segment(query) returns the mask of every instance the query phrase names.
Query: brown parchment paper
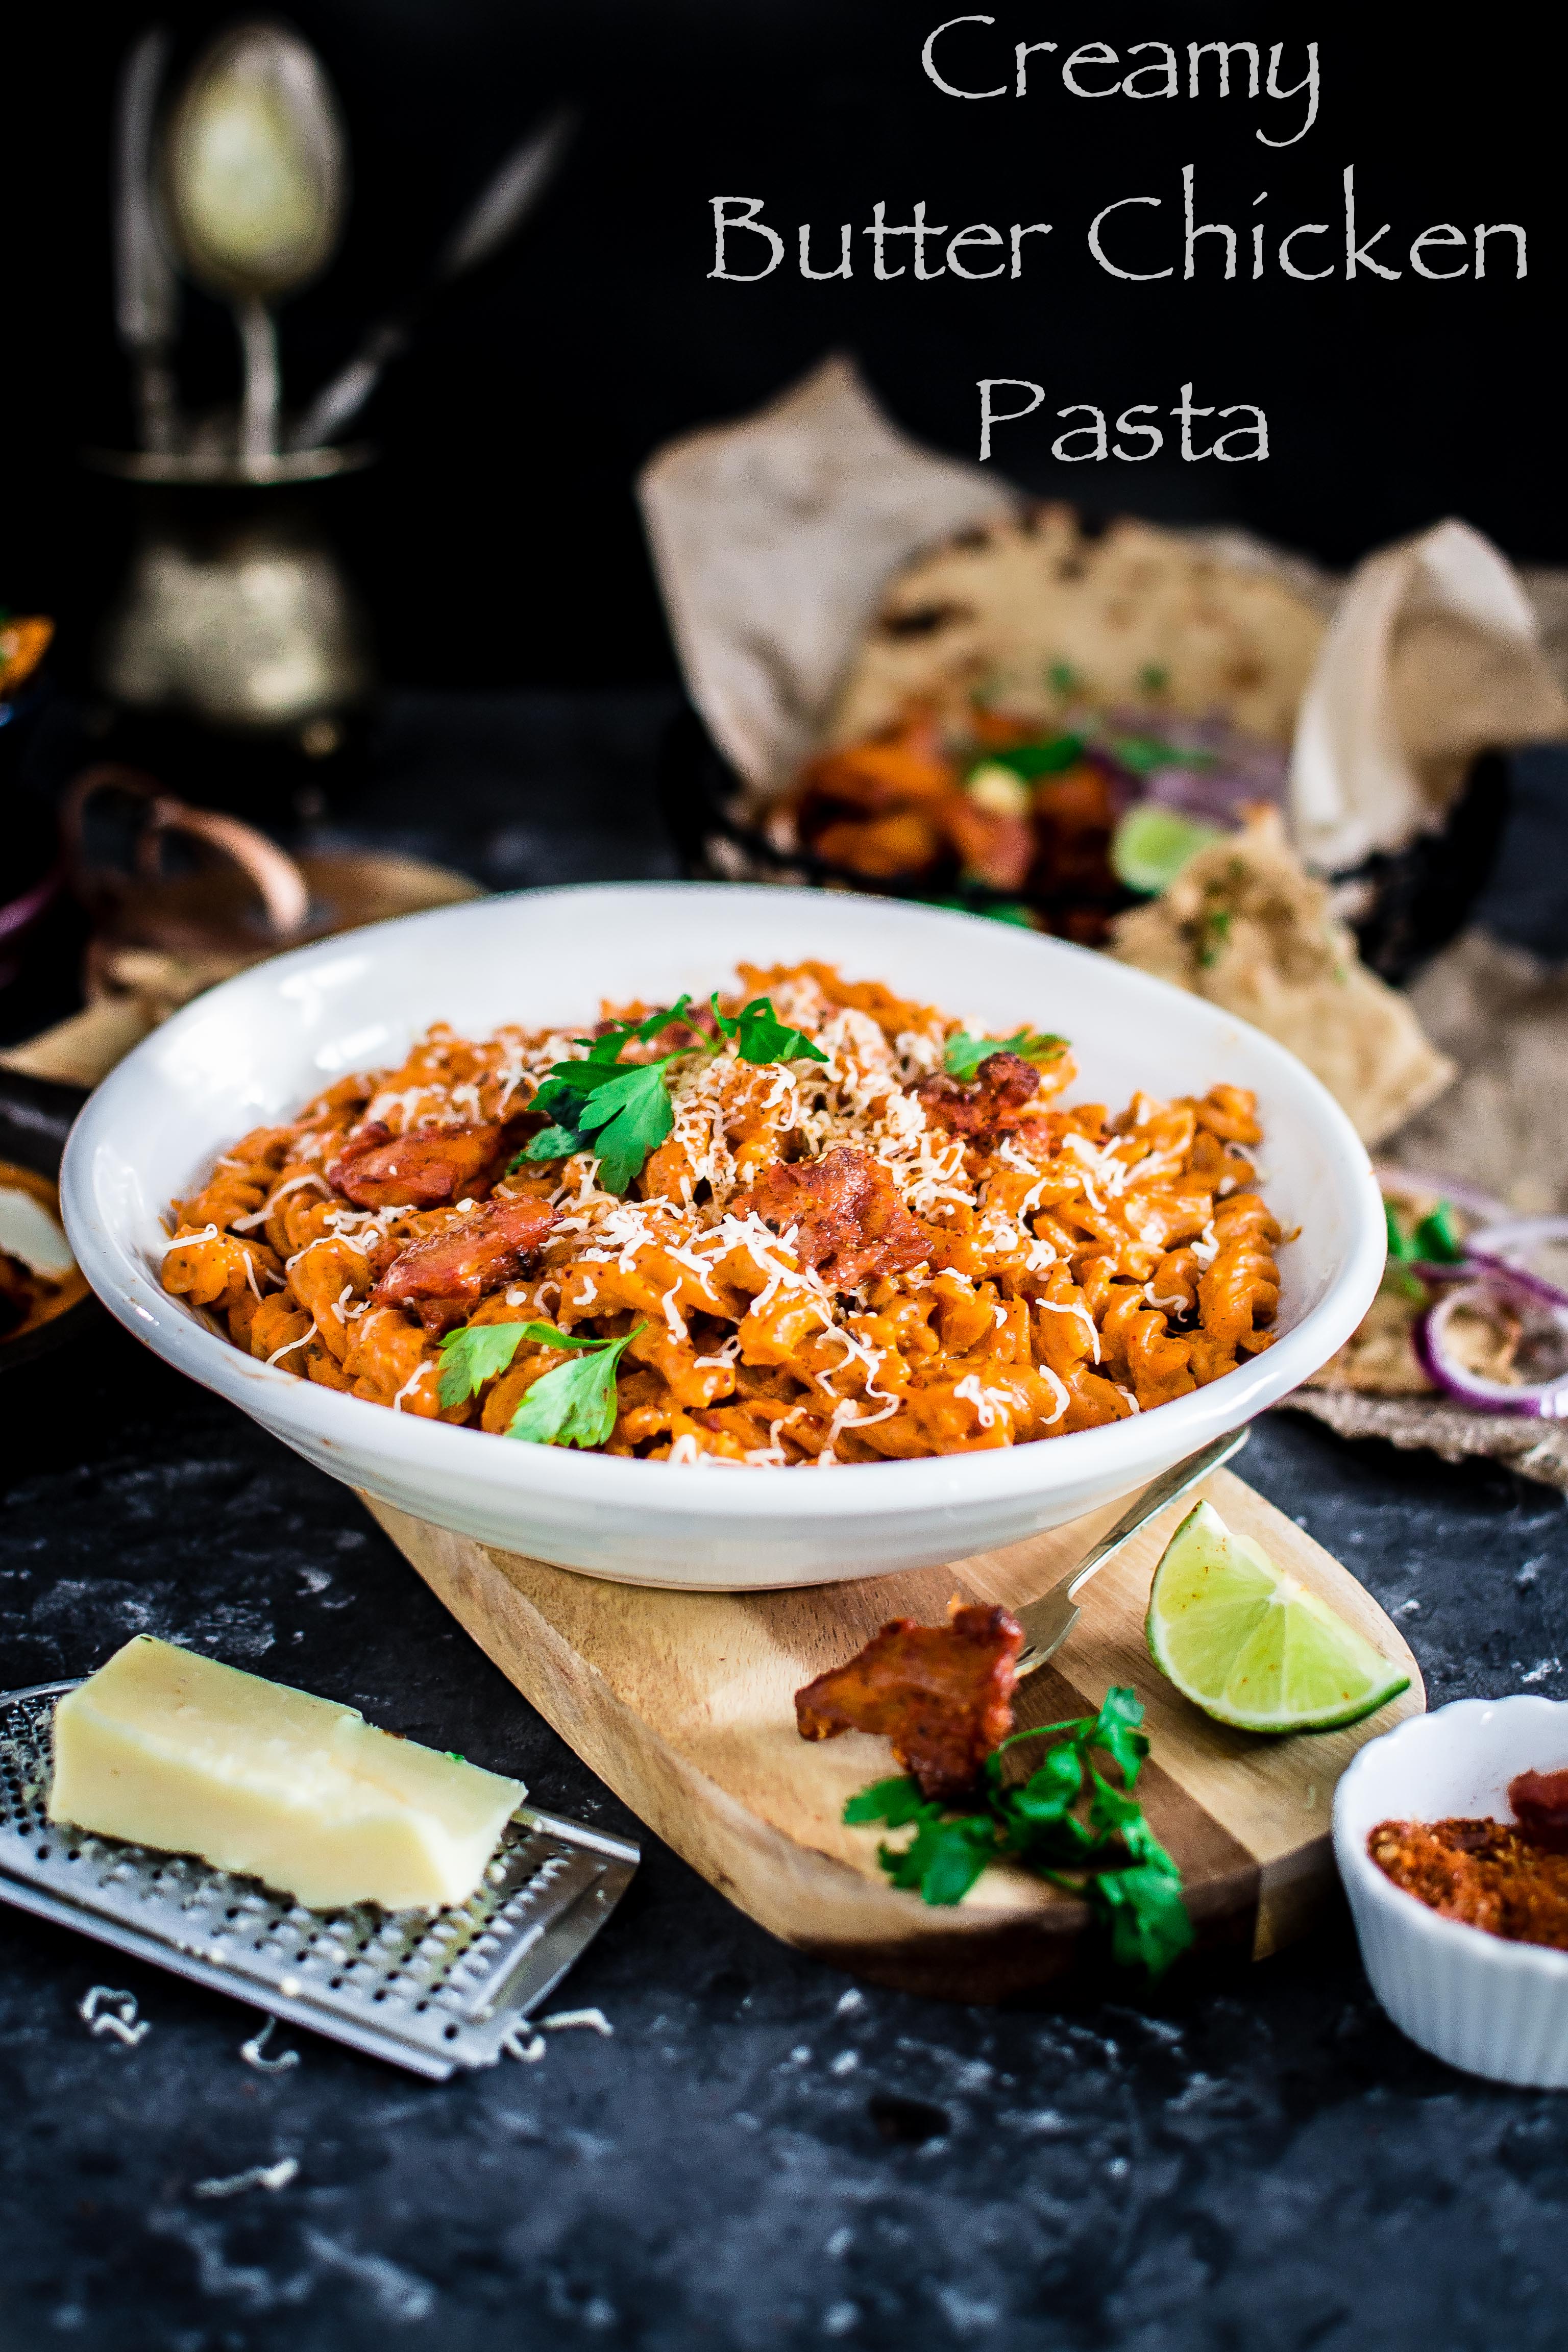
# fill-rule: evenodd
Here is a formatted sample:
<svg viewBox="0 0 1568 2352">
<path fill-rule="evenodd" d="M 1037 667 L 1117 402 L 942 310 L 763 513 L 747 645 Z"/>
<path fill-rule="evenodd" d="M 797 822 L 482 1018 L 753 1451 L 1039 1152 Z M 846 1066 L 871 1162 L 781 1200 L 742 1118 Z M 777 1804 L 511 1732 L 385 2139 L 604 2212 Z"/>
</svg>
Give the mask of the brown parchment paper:
<svg viewBox="0 0 1568 2352">
<path fill-rule="evenodd" d="M 848 360 L 836 356 L 754 415 L 679 438 L 655 455 L 637 487 L 656 569 L 689 688 L 717 744 L 760 795 L 783 788 L 823 732 L 844 674 L 890 574 L 955 532 L 1021 508 L 1025 496 L 991 469 L 929 453 L 889 422 Z M 1346 581 L 1234 529 L 1172 532 L 1238 569 L 1268 572 L 1329 615 L 1330 625 L 1300 713 L 1288 812 L 1293 843 L 1318 872 L 1340 873 L 1439 824 L 1474 752 L 1568 732 L 1568 699 L 1542 646 L 1541 604 L 1555 645 L 1568 656 L 1568 574 L 1532 573 L 1530 593 L 1500 552 L 1470 527 L 1453 520 L 1367 559 Z"/>
</svg>

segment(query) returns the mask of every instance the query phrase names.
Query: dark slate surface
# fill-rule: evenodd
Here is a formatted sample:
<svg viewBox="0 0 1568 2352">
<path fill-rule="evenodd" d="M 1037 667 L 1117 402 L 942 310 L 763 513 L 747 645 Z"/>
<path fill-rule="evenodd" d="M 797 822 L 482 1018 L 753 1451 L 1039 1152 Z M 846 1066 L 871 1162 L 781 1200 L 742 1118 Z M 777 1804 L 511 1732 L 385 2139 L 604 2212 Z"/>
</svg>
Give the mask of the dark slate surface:
<svg viewBox="0 0 1568 2352">
<path fill-rule="evenodd" d="M 1067 2013 L 963 2010 L 863 1989 L 772 1942 L 648 1836 L 635 1889 L 569 1983 L 571 2002 L 603 2006 L 616 2034 L 552 2036 L 543 2061 L 432 2086 L 300 2033 L 299 2067 L 266 2078 L 238 2056 L 257 2014 L 0 1909 L 0 2348 L 77 2343 L 107 2352 L 335 2352 L 531 2347 L 1009 2347 L 1009 2352 L 1307 2352 L 1307 2347 L 1557 2347 L 1567 2338 L 1568 2100 L 1481 2084 L 1422 2056 L 1381 2017 L 1342 1920 L 1274 1961 L 1144 2001 L 1121 1984 Z M 0 1392 L 6 1509 L 0 1520 L 0 1651 L 7 1686 L 82 1672 L 144 1629 L 362 1706 L 375 1720 L 524 1777 L 542 1804 L 638 1835 L 637 1825 L 467 1642 L 352 1496 L 114 1333 L 90 1361 Z M 1357 1571 L 1408 1632 L 1434 1702 L 1522 1687 L 1568 1696 L 1568 1512 L 1556 1497 L 1500 1471 L 1344 1445 L 1311 1423 L 1277 1415 L 1254 1436 L 1247 1475 Z M 642 827 L 637 722 L 624 738 L 556 709 L 560 745 L 540 767 L 514 752 L 512 790 L 467 819 L 465 860 L 489 871 L 498 832 L 556 846 L 519 855 L 513 882 L 584 870 L 571 823 Z M 95 1981 L 132 1990 L 153 2030 L 134 2050 L 90 2035 L 76 2008 Z M 290 2156 L 300 2168 L 286 2189 L 202 2200 L 195 2184 Z M 405 782 L 407 830 L 431 823 L 415 782 Z"/>
</svg>

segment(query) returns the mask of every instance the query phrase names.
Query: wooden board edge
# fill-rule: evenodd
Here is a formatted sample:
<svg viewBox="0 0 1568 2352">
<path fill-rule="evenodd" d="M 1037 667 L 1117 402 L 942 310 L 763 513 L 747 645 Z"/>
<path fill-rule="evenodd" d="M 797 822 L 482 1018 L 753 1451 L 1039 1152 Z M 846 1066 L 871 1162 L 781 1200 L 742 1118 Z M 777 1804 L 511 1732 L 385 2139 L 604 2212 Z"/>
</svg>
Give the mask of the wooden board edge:
<svg viewBox="0 0 1568 2352">
<path fill-rule="evenodd" d="M 1084 1906 L 1065 1897 L 1019 1910 L 977 1905 L 934 1912 L 890 1886 L 881 1887 L 839 1860 L 787 1836 L 747 1810 L 658 1737 L 561 1638 L 507 1576 L 503 1555 L 362 1493 L 365 1507 L 470 1636 L 582 1759 L 647 1825 L 724 1895 L 771 1934 L 858 1977 L 923 1994 L 988 2004 L 1036 1990 L 1079 1970 Z M 520 1673 L 518 1657 L 538 1660 L 537 1675 Z"/>
</svg>

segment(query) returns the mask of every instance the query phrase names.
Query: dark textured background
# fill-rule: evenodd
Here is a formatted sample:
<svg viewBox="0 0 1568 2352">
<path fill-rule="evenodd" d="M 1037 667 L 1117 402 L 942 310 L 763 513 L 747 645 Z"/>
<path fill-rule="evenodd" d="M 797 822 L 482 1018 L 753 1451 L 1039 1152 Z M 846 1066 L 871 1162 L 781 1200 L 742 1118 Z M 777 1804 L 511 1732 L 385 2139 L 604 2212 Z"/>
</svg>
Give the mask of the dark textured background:
<svg viewBox="0 0 1568 2352">
<path fill-rule="evenodd" d="M 1467 2080 L 1408 2045 L 1376 2010 L 1342 1916 L 1283 1957 L 1146 2001 L 1127 1983 L 1066 2014 L 971 2011 L 854 1987 L 772 1941 L 645 1833 L 642 1872 L 563 1998 L 605 2008 L 616 2034 L 552 2036 L 544 2060 L 433 2087 L 301 2033 L 300 2067 L 266 2080 L 237 2056 L 256 2014 L 0 1909 L 0 2352 L 75 2342 L 106 2352 L 479 2352 L 492 2346 L 785 2352 L 826 2342 L 912 2352 L 1553 2352 L 1567 2337 L 1568 2100 Z M 85 1372 L 0 1381 L 0 1653 L 8 1686 L 81 1673 L 144 1629 L 363 1706 L 374 1720 L 525 1778 L 543 1806 L 640 1833 L 451 1622 L 349 1495 L 116 1333 Z M 1412 1640 L 1433 1702 L 1524 1688 L 1568 1697 L 1568 1507 L 1501 1470 L 1342 1444 L 1307 1422 L 1274 1415 L 1254 1434 L 1247 1475 L 1362 1576 Z M 396 703 L 375 749 L 372 785 L 342 827 L 455 858 L 500 886 L 669 870 L 650 803 L 661 695 Z M 1486 911 L 1498 929 L 1562 954 L 1568 914 L 1540 885 L 1568 835 L 1561 768 L 1533 761 Z M 134 2051 L 89 2035 L 76 2005 L 96 1981 L 133 1990 L 153 2031 Z M 300 2166 L 289 2188 L 198 2200 L 193 2184 L 288 2156 Z"/>
<path fill-rule="evenodd" d="M 895 415 L 937 446 L 971 452 L 976 374 L 1037 375 L 1063 401 L 1169 401 L 1184 378 L 1268 405 L 1279 455 L 1268 467 L 1053 469 L 1037 433 L 998 444 L 1007 469 L 1038 488 L 1185 519 L 1231 518 L 1334 562 L 1454 510 L 1521 557 L 1564 560 L 1554 407 L 1562 33 L 1510 18 L 1443 29 L 1398 11 L 1168 7 L 1146 21 L 1117 10 L 1110 37 L 1320 38 L 1328 79 L 1320 128 L 1264 168 L 1242 109 L 956 106 L 920 79 L 918 43 L 947 6 L 859 0 L 297 0 L 345 99 L 358 186 L 342 262 L 284 318 L 289 383 L 308 391 L 412 278 L 521 125 L 561 95 L 586 110 L 574 159 L 523 245 L 435 325 L 368 419 L 385 461 L 323 500 L 373 610 L 393 699 L 378 721 L 366 782 L 333 790 L 331 827 L 458 862 L 493 887 L 669 870 L 653 804 L 653 754 L 672 668 L 628 490 L 632 470 L 667 434 L 753 405 L 837 344 L 853 350 Z M 1567 2336 L 1568 2103 L 1465 2080 L 1413 2050 L 1376 2011 L 1342 1920 L 1277 1960 L 1145 2006 L 1123 1985 L 1069 2014 L 966 2011 L 864 1991 L 772 1942 L 647 1838 L 637 1884 L 569 1989 L 612 2017 L 616 2035 L 552 2038 L 544 2062 L 433 2087 L 301 2034 L 300 2067 L 268 2080 L 238 2058 L 255 2014 L 0 1911 L 0 2348 L 81 2344 L 97 2352 L 465 2352 L 492 2346 L 1021 2347 L 1019 2352 L 1552 2352 Z M 76 1675 L 145 1628 L 362 1705 L 377 1720 L 526 1776 L 543 1804 L 636 1829 L 468 1643 L 347 1495 L 117 1335 L 82 1376 L 0 1381 L 0 1681 Z M 1 601 L 55 611 L 68 685 L 126 551 L 131 503 L 77 467 L 79 445 L 125 436 L 124 375 L 110 331 L 106 151 L 114 73 L 151 5 L 39 9 L 6 29 Z M 1522 1686 L 1568 1696 L 1568 1516 L 1556 1497 L 1500 1473 L 1344 1444 L 1281 1416 L 1255 1437 L 1247 1472 L 1400 1612 L 1435 1701 Z M 1331 218 L 1340 169 L 1352 160 L 1376 219 L 1523 219 L 1532 277 L 1475 287 L 1115 287 L 1083 257 L 1081 226 L 1113 194 L 1172 190 L 1192 159 L 1219 215 Z M 754 192 L 785 229 L 930 201 L 933 218 L 1056 219 L 1050 269 L 1021 289 L 709 284 L 708 197 Z M 1563 953 L 1563 771 L 1527 762 L 1489 920 L 1545 952 Z M 234 347 L 224 315 L 195 297 L 183 365 L 195 401 L 230 395 Z M 153 2031 L 134 2051 L 89 2035 L 76 2005 L 97 1980 L 133 1989 Z M 987 0 L 1016 37 L 1103 37 L 1108 12 Z M 291 2154 L 300 2170 L 285 2190 L 205 2202 L 194 2183 Z M 12 1036 L 66 1007 L 70 940 L 3 1019 Z M 188 51 L 226 13 L 184 1 L 163 11 Z"/>
</svg>

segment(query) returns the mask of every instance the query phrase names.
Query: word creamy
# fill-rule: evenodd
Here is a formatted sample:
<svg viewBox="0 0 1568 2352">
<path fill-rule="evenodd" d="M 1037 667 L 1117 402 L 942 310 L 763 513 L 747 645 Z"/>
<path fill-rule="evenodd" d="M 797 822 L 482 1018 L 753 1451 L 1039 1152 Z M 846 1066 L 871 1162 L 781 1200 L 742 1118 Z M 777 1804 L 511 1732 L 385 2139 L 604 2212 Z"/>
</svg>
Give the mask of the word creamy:
<svg viewBox="0 0 1568 2352">
<path fill-rule="evenodd" d="M 1184 67 L 1174 45 L 1155 39 L 1134 42 L 1122 53 L 1102 39 L 1081 44 L 1061 58 L 1059 69 L 1043 61 L 1060 55 L 1060 44 L 1047 40 L 1012 42 L 968 27 L 995 28 L 996 18 L 988 15 L 967 15 L 948 19 L 929 36 L 921 50 L 922 69 L 935 87 L 949 98 L 977 100 L 1028 97 L 1055 74 L 1068 95 L 1079 99 L 1124 98 L 1134 100 L 1196 99 L 1211 92 L 1226 99 L 1232 95 L 1232 59 L 1236 60 L 1236 86 L 1252 100 L 1304 100 L 1306 119 L 1288 137 L 1275 139 L 1259 127 L 1254 136 L 1268 148 L 1289 147 L 1302 139 L 1317 119 L 1321 92 L 1318 43 L 1307 42 L 1301 79 L 1283 83 L 1285 44 L 1269 45 L 1265 67 L 1259 43 L 1211 41 L 1187 43 Z"/>
</svg>

